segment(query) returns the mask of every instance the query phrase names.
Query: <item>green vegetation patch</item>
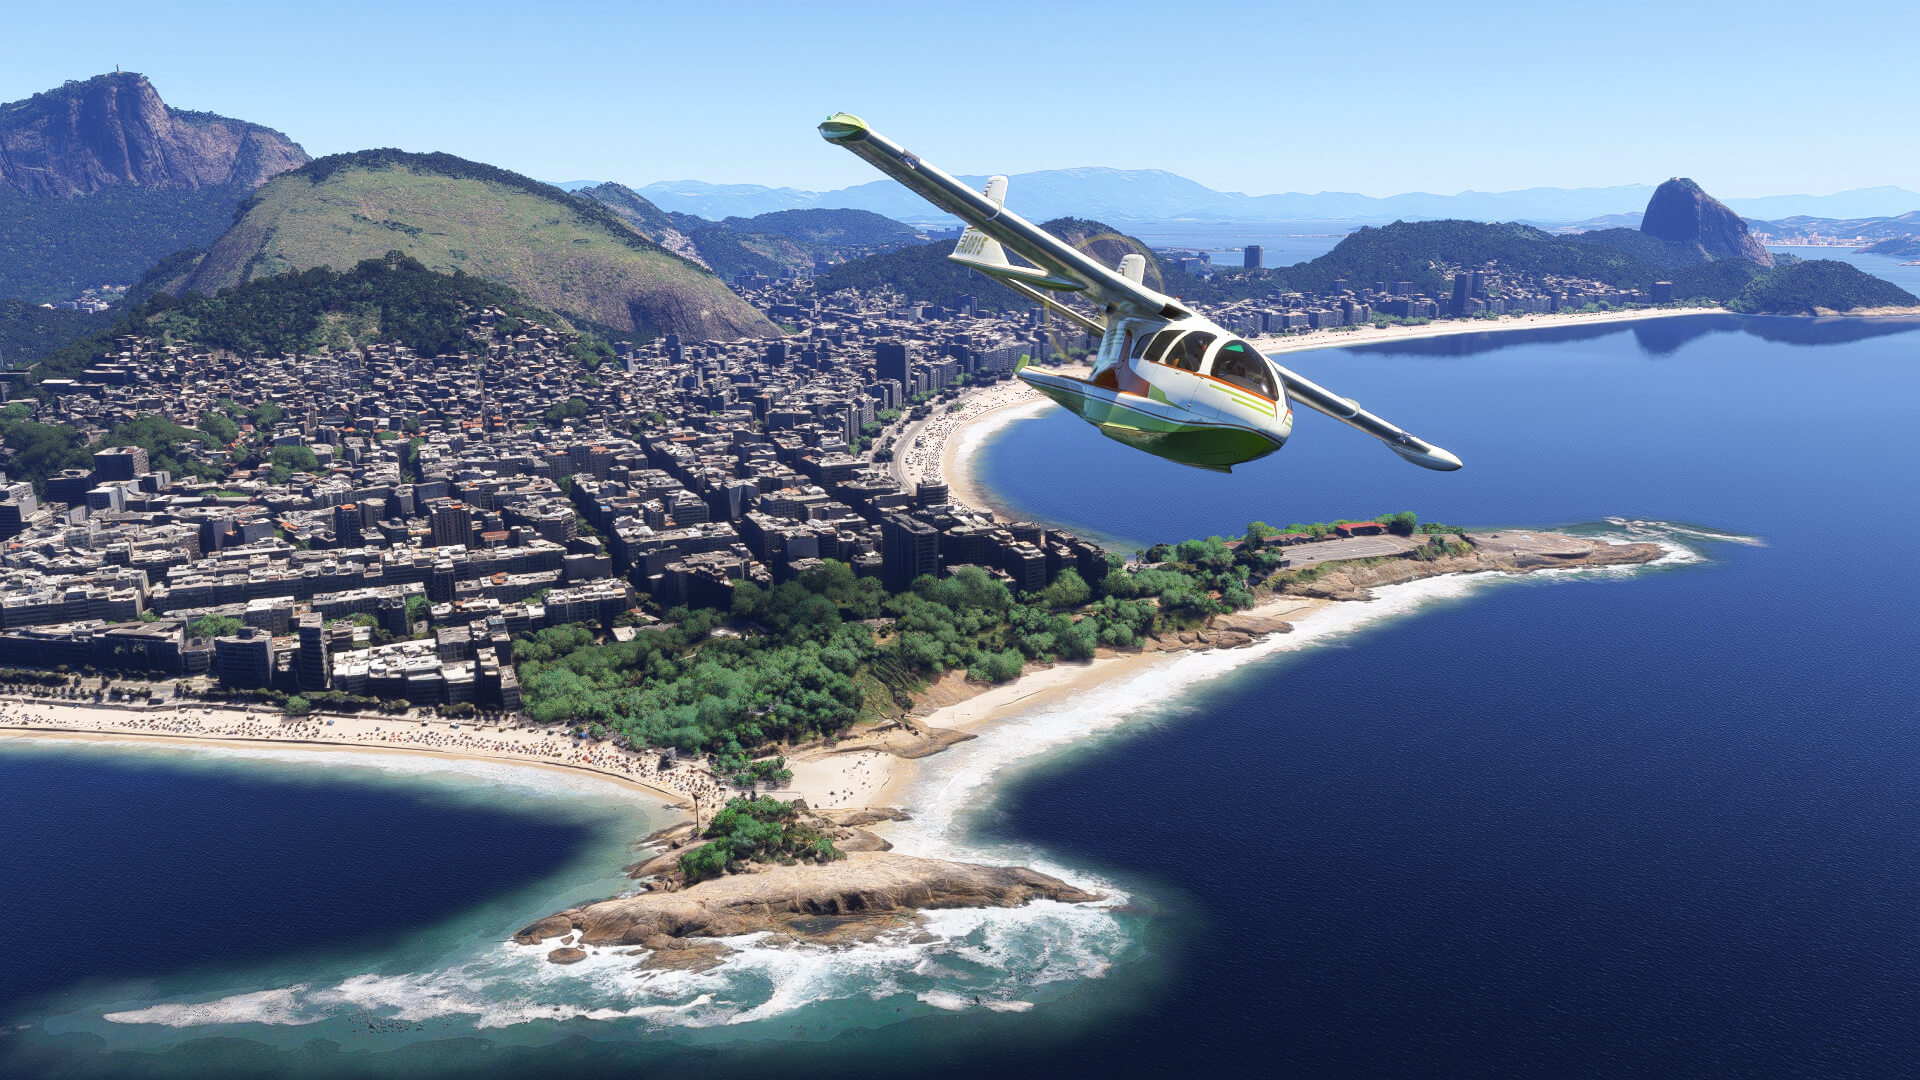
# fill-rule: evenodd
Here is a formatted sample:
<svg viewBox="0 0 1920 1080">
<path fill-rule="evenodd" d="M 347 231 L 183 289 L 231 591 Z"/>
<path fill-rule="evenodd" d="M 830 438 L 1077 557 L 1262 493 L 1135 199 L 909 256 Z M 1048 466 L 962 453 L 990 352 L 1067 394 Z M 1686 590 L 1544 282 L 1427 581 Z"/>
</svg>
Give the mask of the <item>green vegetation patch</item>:
<svg viewBox="0 0 1920 1080">
<path fill-rule="evenodd" d="M 1780 267 L 1752 279 L 1728 306 L 1736 311 L 1758 314 L 1809 315 L 1864 309 L 1920 306 L 1920 298 L 1883 279 L 1836 260 L 1811 260 Z"/>
<path fill-rule="evenodd" d="M 735 798 L 716 814 L 702 835 L 711 842 L 680 857 L 680 867 L 689 884 L 717 877 L 737 869 L 745 862 L 831 861 L 845 857 L 819 828 L 799 821 L 798 807 L 793 803 L 762 797 L 753 799 Z"/>
<path fill-rule="evenodd" d="M 74 298 L 89 287 L 134 284 L 148 268 L 171 253 L 212 244 L 232 222 L 236 206 L 246 194 L 245 188 L 223 187 L 164 189 L 116 186 L 69 198 L 46 198 L 0 188 L 0 296 L 40 303 Z"/>
<path fill-rule="evenodd" d="M 43 308 L 37 304 L 18 300 L 0 300 L 0 352 L 1 368 L 24 366 L 61 347 L 97 333 L 114 323 L 115 317 L 111 312 L 90 313 L 72 310 Z"/>
</svg>

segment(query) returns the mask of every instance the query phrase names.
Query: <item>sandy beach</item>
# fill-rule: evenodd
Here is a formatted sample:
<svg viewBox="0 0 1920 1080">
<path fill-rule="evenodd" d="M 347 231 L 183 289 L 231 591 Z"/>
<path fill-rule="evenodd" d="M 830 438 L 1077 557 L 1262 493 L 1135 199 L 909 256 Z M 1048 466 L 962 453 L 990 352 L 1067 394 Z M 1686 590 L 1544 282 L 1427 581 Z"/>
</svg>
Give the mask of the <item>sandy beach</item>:
<svg viewBox="0 0 1920 1080">
<path fill-rule="evenodd" d="M 569 737 L 565 730 L 385 716 L 327 716 L 292 720 L 270 710 L 197 705 L 147 708 L 84 704 L 53 699 L 0 699 L 0 738 L 20 738 L 134 742 L 207 750 L 237 747 L 289 749 L 339 753 L 404 753 L 500 763 L 589 776 L 660 800 L 669 807 L 710 811 L 732 793 L 702 768 L 683 763 L 662 771 L 658 754 L 629 752 L 607 743 Z"/>
<path fill-rule="evenodd" d="M 338 753 L 404 753 L 483 761 L 595 777 L 635 794 L 660 799 L 666 806 L 704 816 L 740 792 L 718 781 L 698 759 L 663 769 L 659 754 L 629 752 L 611 744 L 572 737 L 563 729 L 385 716 L 319 716 L 293 720 L 265 708 L 246 709 L 191 703 L 151 707 L 110 705 L 31 697 L 0 699 L 0 737 L 160 744 L 217 751 L 229 747 L 267 747 Z M 1000 720 L 1046 706 L 1155 665 L 1170 663 L 1176 652 L 1103 654 L 1090 662 L 1052 664 L 993 688 L 967 687 L 946 704 L 939 693 L 912 718 L 913 727 L 976 735 Z M 993 511 L 993 502 L 974 480 L 971 457 L 995 428 L 1051 404 L 1025 383 L 1014 380 L 966 393 L 955 410 L 937 412 L 918 425 L 919 445 L 895 470 L 910 482 L 925 477 L 944 477 L 956 502 Z M 895 754 L 868 733 L 791 755 L 792 781 L 773 794 L 806 799 L 814 808 L 837 809 L 898 806 L 899 792 L 921 762 Z M 1260 341 L 1271 354 L 1412 338 L 1595 323 L 1615 323 L 1702 313 L 1694 309 L 1532 316 L 1485 322 L 1460 320 L 1424 326 L 1306 334 Z M 1240 614 L 1258 618 L 1285 618 L 1303 629 L 1319 614 L 1345 603 L 1282 597 Z"/>
<path fill-rule="evenodd" d="M 1351 346 L 1389 341 L 1570 326 L 1609 324 L 1708 314 L 1726 314 L 1726 309 L 1715 307 L 1692 307 L 1542 314 L 1511 315 L 1493 319 L 1448 319 L 1417 325 L 1318 330 L 1302 334 L 1268 335 L 1253 339 L 1252 344 L 1267 354 Z"/>
<path fill-rule="evenodd" d="M 1059 663 L 1030 670 L 1015 680 L 976 693 L 953 703 L 917 711 L 913 722 L 921 727 L 978 736 L 1003 720 L 1027 711 L 1050 707 L 1107 682 L 1127 678 L 1173 662 L 1182 651 L 1117 652 L 1103 649 L 1092 661 Z M 835 748 L 811 750 L 789 759 L 795 777 L 788 793 L 807 798 L 809 805 L 825 809 L 901 807 L 901 790 L 927 760 L 903 757 L 874 747 L 872 739 L 852 739 Z M 1298 626 L 1335 602 L 1283 595 L 1238 613 L 1240 619 L 1286 619 Z"/>
<path fill-rule="evenodd" d="M 1025 383 L 1014 380 L 962 395 L 958 411 L 938 413 L 913 435 L 921 444 L 902 456 L 895 473 L 909 491 L 920 478 L 941 478 L 947 483 L 952 501 L 993 513 L 1002 520 L 1012 520 L 975 478 L 971 460 L 991 432 L 1013 420 L 1039 414 L 1051 402 Z M 1303 334 L 1269 335 L 1254 339 L 1253 344 L 1268 355 L 1453 335 L 1634 322 L 1643 320 L 1724 312 L 1717 308 L 1682 308 L 1509 316 L 1494 320 L 1441 320 L 1424 325 L 1311 331 Z"/>
</svg>

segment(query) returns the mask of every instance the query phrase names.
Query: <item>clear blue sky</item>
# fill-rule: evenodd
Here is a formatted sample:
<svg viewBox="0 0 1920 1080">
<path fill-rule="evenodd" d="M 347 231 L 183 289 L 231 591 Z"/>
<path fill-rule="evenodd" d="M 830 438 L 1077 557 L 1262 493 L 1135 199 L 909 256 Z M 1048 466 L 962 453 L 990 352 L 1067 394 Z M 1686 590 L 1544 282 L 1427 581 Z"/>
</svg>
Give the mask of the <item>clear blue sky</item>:
<svg viewBox="0 0 1920 1080">
<path fill-rule="evenodd" d="M 168 102 L 279 127 L 316 155 L 383 145 L 456 153 L 547 179 L 697 179 L 824 189 L 874 179 L 864 165 L 818 140 L 813 125 L 845 108 L 954 172 L 1009 172 L 1083 165 L 1169 169 L 1219 189 L 1255 192 L 1342 190 L 1374 194 L 1649 183 L 1684 173 L 1721 196 L 1814 193 L 1893 183 L 1920 191 L 1920 87 L 1907 54 L 1920 32 L 1920 4 L 1618 3 L 1113 3 L 727 3 L 460 2 L 155 3 L 13 4 L 0 73 L 0 102 L 120 66 L 147 74 Z"/>
</svg>

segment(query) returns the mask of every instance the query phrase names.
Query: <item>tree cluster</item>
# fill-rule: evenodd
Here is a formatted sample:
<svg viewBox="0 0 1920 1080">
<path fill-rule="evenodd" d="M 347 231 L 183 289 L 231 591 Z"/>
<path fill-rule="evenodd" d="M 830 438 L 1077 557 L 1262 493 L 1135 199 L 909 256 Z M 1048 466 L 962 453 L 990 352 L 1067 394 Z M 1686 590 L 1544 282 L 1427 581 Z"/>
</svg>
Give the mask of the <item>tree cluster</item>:
<svg viewBox="0 0 1920 1080">
<path fill-rule="evenodd" d="M 748 861 L 792 863 L 799 861 L 830 861 L 845 857 L 817 827 L 801 821 L 797 805 L 761 796 L 755 799 L 733 798 L 714 817 L 702 834 L 710 842 L 680 857 L 680 867 L 689 885 L 733 871 Z"/>
</svg>

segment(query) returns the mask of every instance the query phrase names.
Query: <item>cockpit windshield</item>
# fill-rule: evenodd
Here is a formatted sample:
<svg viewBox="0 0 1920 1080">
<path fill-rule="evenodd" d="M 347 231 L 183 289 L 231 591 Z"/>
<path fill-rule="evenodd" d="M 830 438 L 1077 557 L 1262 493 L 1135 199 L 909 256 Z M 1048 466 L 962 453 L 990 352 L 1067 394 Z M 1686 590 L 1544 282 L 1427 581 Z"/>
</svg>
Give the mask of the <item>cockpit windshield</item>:
<svg viewBox="0 0 1920 1080">
<path fill-rule="evenodd" d="M 1229 341 L 1222 345 L 1215 357 L 1211 373 L 1213 377 L 1270 399 L 1278 399 L 1269 365 L 1263 356 L 1246 343 L 1239 341 Z"/>
<path fill-rule="evenodd" d="M 1170 329 L 1161 331 L 1149 339 L 1145 338 L 1135 347 L 1139 350 L 1134 355 L 1150 362 L 1161 362 L 1168 347 L 1181 335 L 1182 331 Z"/>
<path fill-rule="evenodd" d="M 1207 349 L 1215 339 L 1215 335 L 1201 331 L 1192 331 L 1182 336 L 1179 340 L 1167 353 L 1162 362 L 1190 372 L 1199 372 Z"/>
</svg>

